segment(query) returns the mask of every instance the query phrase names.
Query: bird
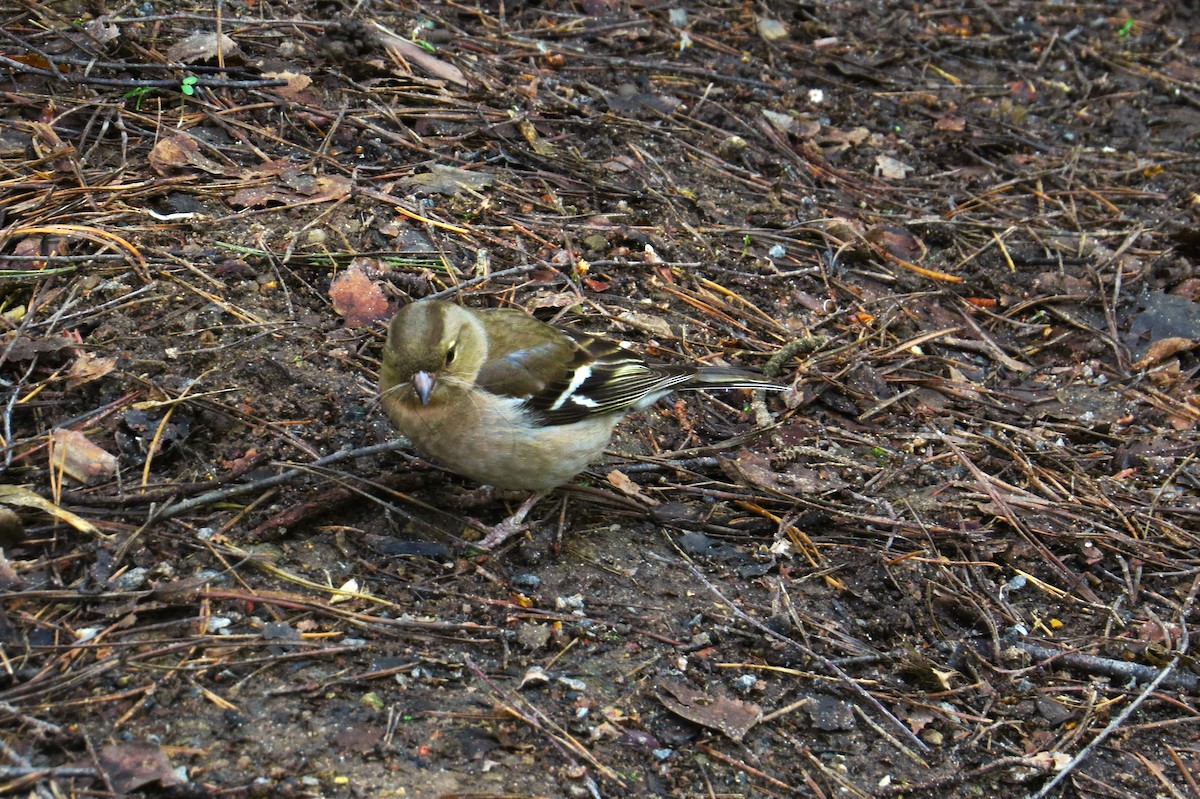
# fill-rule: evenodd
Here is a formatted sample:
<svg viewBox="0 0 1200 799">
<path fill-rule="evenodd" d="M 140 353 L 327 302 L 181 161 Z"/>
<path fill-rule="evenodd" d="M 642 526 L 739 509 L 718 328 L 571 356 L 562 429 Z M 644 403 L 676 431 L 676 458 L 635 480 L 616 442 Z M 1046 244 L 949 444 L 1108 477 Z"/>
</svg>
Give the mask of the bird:
<svg viewBox="0 0 1200 799">
<path fill-rule="evenodd" d="M 645 408 L 672 391 L 709 388 L 783 390 L 783 386 L 754 371 L 727 367 L 650 364 L 627 347 L 605 339 L 570 332 L 541 321 L 517 308 L 472 309 L 446 300 L 416 300 L 401 307 L 390 322 L 382 354 L 379 385 L 381 405 L 393 424 L 415 447 L 451 471 L 488 486 L 534 492 L 513 515 L 491 529 L 476 546 L 489 550 L 524 529 L 523 521 L 534 505 L 554 488 L 570 481 L 605 451 L 616 425 L 630 412 Z"/>
</svg>

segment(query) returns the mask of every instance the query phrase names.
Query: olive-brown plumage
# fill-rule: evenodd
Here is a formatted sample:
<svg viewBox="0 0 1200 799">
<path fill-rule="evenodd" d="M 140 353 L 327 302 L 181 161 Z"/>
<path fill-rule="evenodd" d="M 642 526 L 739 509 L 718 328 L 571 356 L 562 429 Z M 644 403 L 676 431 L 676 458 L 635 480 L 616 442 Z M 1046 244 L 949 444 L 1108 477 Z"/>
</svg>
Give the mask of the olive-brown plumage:
<svg viewBox="0 0 1200 799">
<path fill-rule="evenodd" d="M 418 448 L 449 469 L 477 481 L 502 488 L 545 491 L 569 481 L 603 452 L 617 423 L 630 411 L 642 408 L 675 389 L 730 388 L 782 389 L 756 373 L 730 368 L 651 365 L 618 346 L 597 339 L 576 337 L 514 309 L 471 310 L 445 301 L 417 301 L 402 308 L 391 321 L 383 355 L 380 383 L 383 407 L 394 424 Z"/>
</svg>

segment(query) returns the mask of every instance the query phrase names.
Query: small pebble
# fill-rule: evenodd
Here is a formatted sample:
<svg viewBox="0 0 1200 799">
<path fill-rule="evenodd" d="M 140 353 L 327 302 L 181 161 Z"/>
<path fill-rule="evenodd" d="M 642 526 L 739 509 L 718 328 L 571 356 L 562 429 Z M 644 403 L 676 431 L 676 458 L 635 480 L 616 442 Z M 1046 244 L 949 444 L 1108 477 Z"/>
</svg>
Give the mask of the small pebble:
<svg viewBox="0 0 1200 799">
<path fill-rule="evenodd" d="M 527 572 L 514 576 L 513 580 L 513 584 L 518 587 L 524 589 L 535 589 L 541 586 L 542 581 L 539 575 Z"/>
</svg>

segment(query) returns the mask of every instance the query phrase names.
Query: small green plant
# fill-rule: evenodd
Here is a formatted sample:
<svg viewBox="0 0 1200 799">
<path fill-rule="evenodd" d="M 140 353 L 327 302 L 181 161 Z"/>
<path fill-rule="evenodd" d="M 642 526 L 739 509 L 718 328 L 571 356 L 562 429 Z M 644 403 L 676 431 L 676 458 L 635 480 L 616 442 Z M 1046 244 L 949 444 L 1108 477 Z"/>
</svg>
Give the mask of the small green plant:
<svg viewBox="0 0 1200 799">
<path fill-rule="evenodd" d="M 748 234 L 743 234 L 743 248 L 741 253 L 742 257 L 746 257 L 749 251 L 751 244 L 751 236 Z"/>
<path fill-rule="evenodd" d="M 139 86 L 128 91 L 123 95 L 123 99 L 128 100 L 134 100 L 134 109 L 140 111 L 142 107 L 142 102 L 144 98 L 154 91 L 154 88 L 149 86 Z"/>
<path fill-rule="evenodd" d="M 1118 37 L 1123 38 L 1129 37 L 1134 31 L 1135 23 L 1132 18 L 1127 18 L 1118 29 L 1117 32 Z"/>
<path fill-rule="evenodd" d="M 184 96 L 191 96 L 195 94 L 197 84 L 199 80 L 198 77 L 189 75 L 181 79 L 180 90 Z"/>
</svg>

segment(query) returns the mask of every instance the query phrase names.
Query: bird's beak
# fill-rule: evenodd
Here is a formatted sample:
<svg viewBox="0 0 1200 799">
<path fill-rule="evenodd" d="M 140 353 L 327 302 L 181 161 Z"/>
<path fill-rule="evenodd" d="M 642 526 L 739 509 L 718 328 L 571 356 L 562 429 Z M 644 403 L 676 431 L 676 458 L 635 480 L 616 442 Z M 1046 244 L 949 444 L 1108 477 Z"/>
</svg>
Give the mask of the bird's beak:
<svg viewBox="0 0 1200 799">
<path fill-rule="evenodd" d="M 412 378 L 412 386 L 422 405 L 422 406 L 428 406 L 430 395 L 434 387 L 436 380 L 433 374 L 425 371 L 417 371 Z"/>
</svg>

